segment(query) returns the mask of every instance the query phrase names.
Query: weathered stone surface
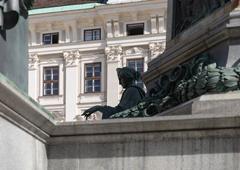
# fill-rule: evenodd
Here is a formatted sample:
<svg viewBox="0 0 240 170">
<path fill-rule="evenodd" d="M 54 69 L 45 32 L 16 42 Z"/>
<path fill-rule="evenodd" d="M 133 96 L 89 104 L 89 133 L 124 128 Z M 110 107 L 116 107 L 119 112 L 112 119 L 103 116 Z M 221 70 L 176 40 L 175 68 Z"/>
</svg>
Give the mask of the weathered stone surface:
<svg viewBox="0 0 240 170">
<path fill-rule="evenodd" d="M 240 167 L 239 159 L 240 155 L 240 114 L 238 105 L 240 98 L 239 92 L 222 94 L 204 95 L 190 103 L 186 103 L 190 111 L 182 112 L 183 110 L 181 106 L 169 111 L 167 116 L 158 116 L 146 118 L 124 119 L 93 121 L 79 122 L 55 123 L 48 114 L 41 109 L 28 98 L 11 86 L 10 82 L 8 87 L 6 81 L 0 78 L 0 88 L 1 92 L 0 99 L 0 158 L 1 170 L 11 170 L 15 169 L 20 170 L 87 170 L 91 169 L 102 170 L 109 170 L 116 169 L 126 170 L 133 169 L 156 170 L 160 169 L 177 170 L 186 169 L 193 170 L 226 170 L 224 169 L 238 170 Z M 173 115 L 181 112 L 186 115 Z"/>
<path fill-rule="evenodd" d="M 47 165 L 46 144 L 41 141 L 40 141 L 17 126 L 16 126 L 0 116 L 0 158 L 1 170 L 14 170 L 12 169 L 21 170 L 47 170 Z M 2 114 L 1 112 L 0 115 Z"/>
</svg>

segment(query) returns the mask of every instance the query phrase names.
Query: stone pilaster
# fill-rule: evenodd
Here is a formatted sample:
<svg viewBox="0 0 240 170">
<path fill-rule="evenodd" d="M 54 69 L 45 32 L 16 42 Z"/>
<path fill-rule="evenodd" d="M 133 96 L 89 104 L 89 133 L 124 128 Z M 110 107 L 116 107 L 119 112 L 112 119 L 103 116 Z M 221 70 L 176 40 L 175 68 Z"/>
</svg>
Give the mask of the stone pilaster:
<svg viewBox="0 0 240 170">
<path fill-rule="evenodd" d="M 118 85 L 119 83 L 117 75 L 116 70 L 120 65 L 120 60 L 122 56 L 123 51 L 121 46 L 108 46 L 110 47 L 106 47 L 105 51 L 107 59 L 107 97 L 107 105 L 111 106 L 115 106 L 118 104 L 119 100 L 118 101 L 119 91 L 119 87 Z"/>
<path fill-rule="evenodd" d="M 79 51 L 65 51 L 67 52 L 63 52 L 63 54 L 65 61 L 65 89 L 72 89 L 65 93 L 65 109 L 66 121 L 73 121 L 74 118 L 77 114 L 77 100 L 78 82 L 78 75 L 79 77 L 78 70 L 78 66 L 80 55 Z"/>
<path fill-rule="evenodd" d="M 120 35 L 119 25 L 119 21 L 113 21 L 114 31 L 114 37 L 119 37 Z"/>
<path fill-rule="evenodd" d="M 106 26 L 107 24 L 107 38 L 112 38 L 113 36 L 113 30 L 112 25 L 112 21 L 107 21 Z"/>
<path fill-rule="evenodd" d="M 28 74 L 29 78 L 28 83 L 28 93 L 33 99 L 37 101 L 38 96 L 39 96 L 38 92 L 39 82 L 39 58 L 37 54 L 30 54 L 29 57 L 29 62 L 28 66 L 29 70 Z"/>
<path fill-rule="evenodd" d="M 151 32 L 152 34 L 156 34 L 158 32 L 157 27 L 157 17 L 158 16 L 154 15 L 152 16 L 151 17 Z"/>
<path fill-rule="evenodd" d="M 36 30 L 35 25 L 31 25 L 30 27 L 29 25 L 29 29 L 31 36 L 31 45 L 34 45 L 32 46 L 37 45 L 37 41 Z"/>
<path fill-rule="evenodd" d="M 166 32 L 165 25 L 164 17 L 163 16 L 159 16 L 158 18 L 159 28 L 158 29 L 159 33 L 165 33 Z"/>
</svg>

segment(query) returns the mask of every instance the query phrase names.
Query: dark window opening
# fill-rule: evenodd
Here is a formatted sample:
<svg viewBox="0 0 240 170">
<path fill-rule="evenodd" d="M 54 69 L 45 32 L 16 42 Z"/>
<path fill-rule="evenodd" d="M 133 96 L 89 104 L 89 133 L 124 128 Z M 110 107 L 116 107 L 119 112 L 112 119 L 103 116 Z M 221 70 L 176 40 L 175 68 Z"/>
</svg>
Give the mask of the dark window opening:
<svg viewBox="0 0 240 170">
<path fill-rule="evenodd" d="M 127 34 L 128 36 L 137 35 L 143 35 L 144 33 L 144 23 L 138 23 L 134 24 L 127 24 Z"/>
</svg>

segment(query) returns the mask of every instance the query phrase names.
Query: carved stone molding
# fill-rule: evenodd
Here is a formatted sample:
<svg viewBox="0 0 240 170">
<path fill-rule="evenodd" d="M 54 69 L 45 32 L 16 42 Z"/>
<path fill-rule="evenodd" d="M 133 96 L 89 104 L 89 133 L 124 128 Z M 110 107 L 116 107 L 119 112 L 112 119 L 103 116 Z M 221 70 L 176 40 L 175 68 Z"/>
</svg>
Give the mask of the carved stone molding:
<svg viewBox="0 0 240 170">
<path fill-rule="evenodd" d="M 125 51 L 125 55 L 143 55 L 144 53 L 144 49 L 142 48 L 136 47 L 132 47 L 134 48 L 131 48 Z"/>
<path fill-rule="evenodd" d="M 63 56 L 65 60 L 65 65 L 68 66 L 75 66 L 77 65 L 80 58 L 80 53 L 77 49 L 76 51 L 67 51 L 63 52 Z"/>
<path fill-rule="evenodd" d="M 165 42 L 151 42 L 150 44 L 149 42 L 149 47 L 151 58 L 154 57 L 159 54 L 163 53 L 163 52 L 165 49 Z"/>
<path fill-rule="evenodd" d="M 121 46 L 109 46 L 105 48 L 105 53 L 107 57 L 107 61 L 109 62 L 114 61 L 119 61 L 121 56 L 122 56 L 123 51 Z"/>
<path fill-rule="evenodd" d="M 29 59 L 29 64 L 28 65 L 29 69 L 37 69 L 39 63 L 39 59 L 37 54 L 30 54 Z"/>
</svg>

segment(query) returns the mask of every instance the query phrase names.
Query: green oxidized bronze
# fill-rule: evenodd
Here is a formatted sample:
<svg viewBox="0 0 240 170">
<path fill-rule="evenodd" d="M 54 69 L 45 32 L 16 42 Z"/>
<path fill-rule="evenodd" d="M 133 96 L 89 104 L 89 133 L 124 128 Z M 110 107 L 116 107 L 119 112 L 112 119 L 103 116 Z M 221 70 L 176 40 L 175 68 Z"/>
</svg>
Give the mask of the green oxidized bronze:
<svg viewBox="0 0 240 170">
<path fill-rule="evenodd" d="M 219 67 L 215 62 L 211 61 L 209 56 L 206 54 L 201 55 L 188 62 L 178 66 L 169 72 L 161 76 L 158 82 L 156 82 L 156 87 L 150 89 L 150 97 L 146 98 L 136 106 L 130 109 L 115 114 L 110 117 L 112 118 L 139 117 L 147 117 L 156 114 L 192 99 L 206 93 L 214 93 L 232 91 L 240 89 L 240 66 L 232 68 Z"/>
<path fill-rule="evenodd" d="M 3 30 L 5 30 L 13 28 L 18 22 L 20 16 L 22 16 L 26 19 L 28 16 L 28 10 L 31 9 L 34 0 L 0 0 L 0 31 Z"/>
</svg>

